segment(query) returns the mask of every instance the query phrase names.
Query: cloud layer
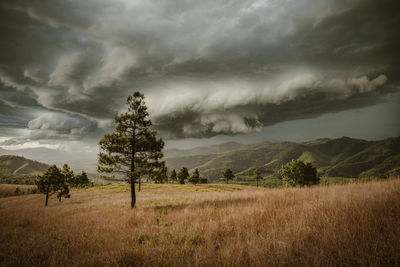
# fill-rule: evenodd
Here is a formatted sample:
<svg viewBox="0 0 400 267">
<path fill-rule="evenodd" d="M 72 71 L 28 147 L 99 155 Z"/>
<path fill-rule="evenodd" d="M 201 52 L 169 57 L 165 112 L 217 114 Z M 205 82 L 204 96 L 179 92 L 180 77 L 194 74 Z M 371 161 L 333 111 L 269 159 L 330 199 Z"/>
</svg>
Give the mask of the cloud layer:
<svg viewBox="0 0 400 267">
<path fill-rule="evenodd" d="M 165 138 L 208 137 L 220 134 L 234 134 L 262 131 L 263 127 L 284 121 L 315 117 L 326 113 L 376 104 L 382 96 L 399 88 L 399 60 L 400 34 L 396 27 L 400 24 L 396 0 L 336 1 L 332 0 L 206 1 L 189 2 L 183 1 L 49 1 L 3 1 L 0 5 L 0 31 L 3 37 L 0 52 L 0 133 L 7 135 L 22 128 L 28 132 L 23 140 L 34 140 L 96 138 L 112 126 L 112 118 L 123 109 L 126 96 L 137 90 L 145 93 L 154 125 Z"/>
</svg>

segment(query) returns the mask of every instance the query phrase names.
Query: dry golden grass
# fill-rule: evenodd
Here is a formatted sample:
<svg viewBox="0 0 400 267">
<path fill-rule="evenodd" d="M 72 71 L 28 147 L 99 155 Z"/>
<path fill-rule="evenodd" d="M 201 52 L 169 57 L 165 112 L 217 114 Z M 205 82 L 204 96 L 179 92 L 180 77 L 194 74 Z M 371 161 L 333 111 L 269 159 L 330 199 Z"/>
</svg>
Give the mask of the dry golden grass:
<svg viewBox="0 0 400 267">
<path fill-rule="evenodd" d="M 32 193 L 29 191 L 36 189 L 37 189 L 37 187 L 33 185 L 26 185 L 8 184 L 0 184 L 0 197 L 10 196 L 15 195 L 15 190 L 18 188 L 20 190 L 20 194 Z"/>
<path fill-rule="evenodd" d="M 396 180 L 300 189 L 265 189 L 232 185 L 184 185 L 146 185 L 138 195 L 137 209 L 130 209 L 128 186 L 117 185 L 73 191 L 71 199 L 60 202 L 51 198 L 48 207 L 43 207 L 44 195 L 27 195 L 0 199 L 0 264 L 7 266 L 68 265 L 123 266 L 136 265 L 197 266 L 201 265 L 222 266 L 275 266 L 279 265 L 312 266 L 358 266 L 400 266 L 400 180 Z"/>
</svg>

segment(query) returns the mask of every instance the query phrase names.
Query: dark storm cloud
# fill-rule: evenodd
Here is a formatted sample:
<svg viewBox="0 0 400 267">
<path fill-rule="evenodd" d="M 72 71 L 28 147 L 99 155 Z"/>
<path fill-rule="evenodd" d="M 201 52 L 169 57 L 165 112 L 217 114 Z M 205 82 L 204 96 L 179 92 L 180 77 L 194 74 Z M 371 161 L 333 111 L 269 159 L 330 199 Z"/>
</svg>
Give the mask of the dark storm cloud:
<svg viewBox="0 0 400 267">
<path fill-rule="evenodd" d="M 0 117 L 0 124 L 27 128 L 31 133 L 27 139 L 75 138 L 93 135 L 110 126 L 114 115 L 123 108 L 124 98 L 136 89 L 145 93 L 155 127 L 171 138 L 208 136 L 259 131 L 265 126 L 288 120 L 313 117 L 329 112 L 371 105 L 380 101 L 381 96 L 398 89 L 400 36 L 396 26 L 400 24 L 396 0 L 337 1 L 294 0 L 246 1 L 103 1 L 3 1 L 0 5 L 0 29 L 2 36 L 0 50 L 0 73 L 2 104 L 1 109 L 8 111 Z M 18 110 L 28 107 L 36 112 L 25 113 Z M 14 110 L 8 107 L 13 105 L 20 108 Z"/>
</svg>

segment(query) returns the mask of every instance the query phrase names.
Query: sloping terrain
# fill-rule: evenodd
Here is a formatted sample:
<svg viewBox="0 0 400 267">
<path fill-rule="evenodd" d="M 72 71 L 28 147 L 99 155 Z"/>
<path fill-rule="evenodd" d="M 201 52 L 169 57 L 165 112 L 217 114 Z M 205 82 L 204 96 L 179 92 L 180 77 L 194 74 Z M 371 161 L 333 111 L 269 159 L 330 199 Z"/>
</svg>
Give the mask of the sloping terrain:
<svg viewBox="0 0 400 267">
<path fill-rule="evenodd" d="M 164 149 L 163 153 L 166 158 L 171 158 L 187 156 L 218 154 L 226 152 L 231 151 L 242 149 L 247 147 L 248 145 L 241 144 L 236 142 L 228 142 L 226 143 L 213 145 L 206 147 L 197 147 L 189 149 Z"/>
<path fill-rule="evenodd" d="M 88 172 L 96 172 L 97 168 L 97 157 L 96 153 L 92 152 L 86 152 L 76 153 L 72 151 L 66 151 L 58 149 L 53 149 L 41 147 L 35 148 L 29 148 L 13 150 L 1 149 L 0 147 L 0 155 L 9 155 L 20 156 L 31 159 L 51 165 L 52 164 L 56 164 L 57 166 L 61 166 L 66 163 L 71 167 L 71 169 L 77 172 L 84 170 Z"/>
<path fill-rule="evenodd" d="M 43 163 L 25 158 L 20 156 L 6 155 L 2 155 L 4 156 L 0 156 L 0 170 L 11 173 L 16 174 L 36 174 L 44 172 L 49 166 L 48 164 Z"/>
<path fill-rule="evenodd" d="M 308 142 L 299 143 L 289 142 L 275 143 L 267 142 L 251 145 L 244 145 L 236 150 L 215 154 L 210 152 L 208 155 L 204 155 L 207 149 L 203 148 L 202 155 L 195 155 L 167 158 L 167 163 L 170 169 L 179 169 L 184 166 L 192 170 L 197 167 L 203 176 L 207 177 L 211 181 L 217 180 L 222 172 L 226 168 L 230 168 L 238 178 L 247 178 L 253 175 L 254 171 L 257 167 L 263 176 L 277 176 L 277 172 L 282 165 L 294 159 L 299 159 L 306 162 L 310 162 L 317 167 L 319 174 L 323 176 L 358 177 L 382 177 L 395 176 L 400 174 L 400 137 L 377 141 L 368 141 L 343 137 L 336 139 L 320 139 Z"/>
<path fill-rule="evenodd" d="M 17 182 L 20 180 L 33 182 L 31 180 L 38 174 L 43 172 L 50 166 L 47 164 L 25 158 L 20 156 L 8 155 L 2 155 L 0 158 L 0 182 Z"/>
</svg>

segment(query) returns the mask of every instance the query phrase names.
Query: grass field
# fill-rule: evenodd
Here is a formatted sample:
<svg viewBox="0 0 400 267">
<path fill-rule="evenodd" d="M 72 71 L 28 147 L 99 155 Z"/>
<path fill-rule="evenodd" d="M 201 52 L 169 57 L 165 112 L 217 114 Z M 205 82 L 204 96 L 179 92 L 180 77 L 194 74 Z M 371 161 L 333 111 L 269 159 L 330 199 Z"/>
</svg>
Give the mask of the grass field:
<svg viewBox="0 0 400 267">
<path fill-rule="evenodd" d="M 7 184 L 0 184 L 0 198 L 2 197 L 6 197 L 16 195 L 26 194 L 30 194 L 37 191 L 37 186 L 31 185 L 27 185 Z"/>
<path fill-rule="evenodd" d="M 400 266 L 400 179 L 392 180 L 308 188 L 280 189 L 270 189 L 231 185 L 144 185 L 138 196 L 137 208 L 130 209 L 128 185 L 112 185 L 72 191 L 71 199 L 65 199 L 60 203 L 54 198 L 50 199 L 48 208 L 43 206 L 44 196 L 37 194 L 0 198 L 0 266 L 61 266 L 65 265 L 126 266 L 134 265 L 175 266 L 267 266 Z"/>
</svg>

